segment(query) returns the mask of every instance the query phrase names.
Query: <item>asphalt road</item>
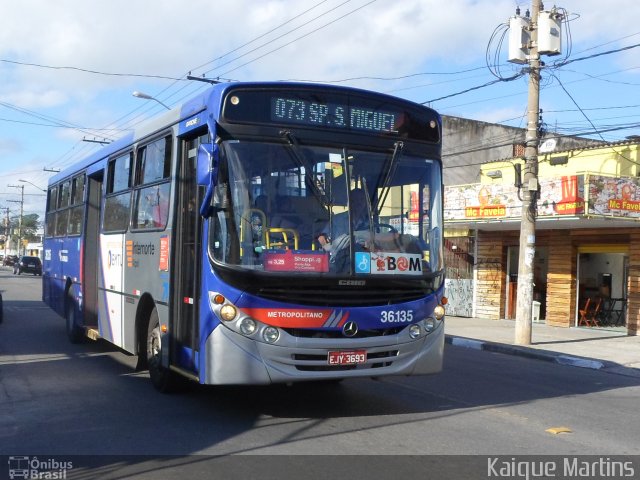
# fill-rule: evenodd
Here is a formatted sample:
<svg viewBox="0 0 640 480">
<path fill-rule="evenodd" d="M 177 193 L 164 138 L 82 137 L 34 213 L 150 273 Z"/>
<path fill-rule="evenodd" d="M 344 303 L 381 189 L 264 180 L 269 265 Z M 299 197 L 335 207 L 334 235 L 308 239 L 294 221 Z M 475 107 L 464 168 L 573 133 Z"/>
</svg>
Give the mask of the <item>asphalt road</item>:
<svg viewBox="0 0 640 480">
<path fill-rule="evenodd" d="M 102 341 L 73 345 L 67 342 L 63 320 L 41 303 L 41 277 L 14 276 L 7 267 L 0 268 L 0 289 L 4 298 L 4 323 L 0 325 L 0 455 L 51 456 L 78 455 L 151 456 L 128 462 L 141 467 L 139 478 L 171 478 L 172 468 L 193 468 L 193 475 L 206 470 L 199 455 L 256 455 L 242 464 L 272 465 L 271 473 L 297 462 L 311 475 L 309 457 L 292 457 L 283 464 L 281 455 L 362 455 L 368 457 L 334 457 L 334 467 L 347 458 L 354 458 L 347 472 L 363 461 L 375 474 L 383 471 L 376 465 L 380 458 L 394 459 L 384 464 L 397 473 L 399 468 L 423 469 L 424 455 L 639 455 L 640 424 L 635 420 L 640 396 L 640 379 L 523 358 L 446 345 L 444 371 L 437 376 L 349 380 L 336 385 L 316 384 L 262 387 L 196 387 L 182 394 L 162 395 L 153 390 L 146 372 L 134 372 L 135 359 Z M 545 430 L 563 426 L 571 432 L 553 434 Z M 170 456 L 162 468 L 153 457 Z M 288 478 L 274 473 L 261 478 Z M 116 457 L 109 465 L 123 463 Z M 0 464 L 0 479 L 5 472 Z"/>
</svg>

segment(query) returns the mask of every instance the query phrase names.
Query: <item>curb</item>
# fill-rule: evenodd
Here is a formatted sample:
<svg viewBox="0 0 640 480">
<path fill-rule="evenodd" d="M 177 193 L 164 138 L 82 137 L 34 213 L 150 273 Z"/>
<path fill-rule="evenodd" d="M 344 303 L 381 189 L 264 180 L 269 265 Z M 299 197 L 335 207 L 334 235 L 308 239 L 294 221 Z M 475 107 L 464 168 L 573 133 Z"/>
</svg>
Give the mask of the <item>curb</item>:
<svg viewBox="0 0 640 480">
<path fill-rule="evenodd" d="M 548 352 L 526 347 L 490 342 L 453 336 L 449 335 L 445 335 L 445 343 L 460 347 L 512 355 L 521 356 L 527 358 L 541 360 L 567 366 L 572 366 L 599 370 L 605 367 L 605 363 L 603 361 L 557 353 Z"/>
</svg>

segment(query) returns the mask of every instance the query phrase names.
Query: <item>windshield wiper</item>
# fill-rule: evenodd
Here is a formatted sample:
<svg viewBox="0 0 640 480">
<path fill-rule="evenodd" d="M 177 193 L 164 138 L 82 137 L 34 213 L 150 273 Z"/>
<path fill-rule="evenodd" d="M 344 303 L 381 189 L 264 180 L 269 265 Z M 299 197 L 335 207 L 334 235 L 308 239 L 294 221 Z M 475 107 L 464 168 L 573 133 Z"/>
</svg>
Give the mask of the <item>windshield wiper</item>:
<svg viewBox="0 0 640 480">
<path fill-rule="evenodd" d="M 389 184 L 394 175 L 398 165 L 398 161 L 401 156 L 404 144 L 401 140 L 394 143 L 394 149 L 393 153 L 384 164 L 382 172 L 386 174 L 383 181 L 377 185 L 377 191 L 379 188 L 380 194 L 377 199 L 375 207 L 375 216 L 379 215 L 380 208 L 385 202 L 390 190 Z"/>
<path fill-rule="evenodd" d="M 305 182 L 307 186 L 311 191 L 315 197 L 319 200 L 323 207 L 329 208 L 325 193 L 320 190 L 309 171 L 309 169 L 306 164 L 306 159 L 294 134 L 288 130 L 284 130 L 279 133 L 280 135 L 287 140 L 289 148 L 291 147 L 292 156 L 298 167 L 304 171 Z"/>
</svg>

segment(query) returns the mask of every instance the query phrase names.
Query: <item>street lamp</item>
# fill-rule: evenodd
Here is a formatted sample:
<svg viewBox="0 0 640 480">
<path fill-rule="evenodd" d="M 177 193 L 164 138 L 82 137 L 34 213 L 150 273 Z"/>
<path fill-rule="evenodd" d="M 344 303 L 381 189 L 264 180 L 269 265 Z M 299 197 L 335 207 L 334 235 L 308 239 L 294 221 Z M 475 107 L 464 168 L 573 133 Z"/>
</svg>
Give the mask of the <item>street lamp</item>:
<svg viewBox="0 0 640 480">
<path fill-rule="evenodd" d="M 27 183 L 35 187 L 39 190 L 46 193 L 47 191 L 46 189 L 42 189 L 42 188 L 36 185 L 30 181 L 22 179 L 17 180 L 20 182 Z"/>
<path fill-rule="evenodd" d="M 165 107 L 167 110 L 171 110 L 171 108 L 156 98 L 152 96 L 142 92 L 138 91 L 135 91 L 131 94 L 135 97 L 148 100 L 153 100 Z"/>
</svg>

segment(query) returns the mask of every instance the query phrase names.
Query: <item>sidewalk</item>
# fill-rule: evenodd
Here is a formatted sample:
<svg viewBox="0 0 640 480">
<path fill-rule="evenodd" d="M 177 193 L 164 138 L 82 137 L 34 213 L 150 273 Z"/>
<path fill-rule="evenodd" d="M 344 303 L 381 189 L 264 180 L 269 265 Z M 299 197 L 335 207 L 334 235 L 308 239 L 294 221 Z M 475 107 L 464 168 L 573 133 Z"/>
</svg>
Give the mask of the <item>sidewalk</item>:
<svg viewBox="0 0 640 480">
<path fill-rule="evenodd" d="M 562 364 L 608 371 L 640 378 L 640 336 L 627 336 L 626 332 L 592 328 L 566 328 L 549 326 L 543 323 L 533 323 L 532 328 L 532 344 L 527 346 L 514 345 L 515 333 L 515 320 L 495 320 L 446 316 L 445 324 L 446 342 L 452 345 L 528 357 Z"/>
</svg>

